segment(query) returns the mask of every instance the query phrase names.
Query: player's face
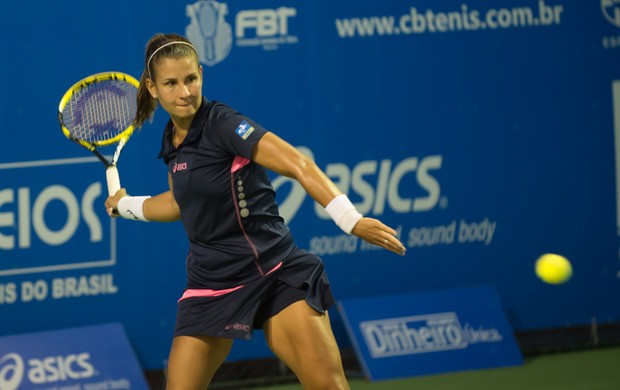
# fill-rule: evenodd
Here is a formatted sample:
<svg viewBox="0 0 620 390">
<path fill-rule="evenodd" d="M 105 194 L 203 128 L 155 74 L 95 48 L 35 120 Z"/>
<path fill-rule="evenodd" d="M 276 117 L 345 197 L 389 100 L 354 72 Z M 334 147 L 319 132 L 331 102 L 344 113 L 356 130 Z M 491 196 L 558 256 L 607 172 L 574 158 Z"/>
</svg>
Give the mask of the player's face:
<svg viewBox="0 0 620 390">
<path fill-rule="evenodd" d="M 156 73 L 155 92 L 158 97 L 159 102 L 163 109 L 168 112 L 174 121 L 191 121 L 198 110 L 202 100 L 202 67 L 197 64 L 195 58 L 191 57 L 183 57 L 179 58 L 167 58 L 162 60 L 155 68 Z"/>
</svg>

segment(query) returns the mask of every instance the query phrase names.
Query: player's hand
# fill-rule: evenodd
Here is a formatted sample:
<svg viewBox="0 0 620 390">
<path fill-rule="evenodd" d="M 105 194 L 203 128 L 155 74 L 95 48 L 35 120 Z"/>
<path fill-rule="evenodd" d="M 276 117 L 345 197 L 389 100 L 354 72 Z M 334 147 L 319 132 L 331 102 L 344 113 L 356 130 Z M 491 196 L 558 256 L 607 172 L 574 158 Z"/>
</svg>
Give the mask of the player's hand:
<svg viewBox="0 0 620 390">
<path fill-rule="evenodd" d="M 123 197 L 128 195 L 124 188 L 119 189 L 114 195 L 107 198 L 105 202 L 105 205 L 107 213 L 110 217 L 118 217 L 119 215 L 117 209 L 119 200 Z"/>
<path fill-rule="evenodd" d="M 376 219 L 364 217 L 357 222 L 352 231 L 353 234 L 367 242 L 382 247 L 395 253 L 404 256 L 406 252 L 406 247 L 396 238 L 397 232 L 380 221 Z"/>
</svg>

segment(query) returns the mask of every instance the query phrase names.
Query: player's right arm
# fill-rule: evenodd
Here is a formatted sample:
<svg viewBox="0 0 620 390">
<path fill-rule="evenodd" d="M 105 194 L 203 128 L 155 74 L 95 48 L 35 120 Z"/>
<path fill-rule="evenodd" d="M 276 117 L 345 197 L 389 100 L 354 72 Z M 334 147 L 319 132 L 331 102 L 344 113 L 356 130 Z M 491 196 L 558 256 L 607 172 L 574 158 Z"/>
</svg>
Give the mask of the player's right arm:
<svg viewBox="0 0 620 390">
<path fill-rule="evenodd" d="M 171 222 L 179 220 L 180 216 L 180 209 L 174 197 L 172 180 L 170 174 L 168 176 L 169 190 L 146 200 L 143 205 L 143 209 L 144 217 L 150 221 L 165 222 Z"/>
<path fill-rule="evenodd" d="M 158 195 L 146 198 L 141 204 L 141 210 L 144 217 L 147 221 L 166 222 L 171 222 L 179 220 L 180 216 L 180 210 L 174 197 L 173 192 L 171 176 L 168 174 L 169 190 Z M 125 189 L 121 189 L 114 195 L 107 198 L 105 204 L 109 215 L 114 217 L 119 215 L 115 212 L 118 208 L 118 204 L 121 199 L 128 196 Z M 143 197 L 130 198 L 129 199 L 135 199 Z M 136 206 L 133 207 L 135 212 Z"/>
</svg>

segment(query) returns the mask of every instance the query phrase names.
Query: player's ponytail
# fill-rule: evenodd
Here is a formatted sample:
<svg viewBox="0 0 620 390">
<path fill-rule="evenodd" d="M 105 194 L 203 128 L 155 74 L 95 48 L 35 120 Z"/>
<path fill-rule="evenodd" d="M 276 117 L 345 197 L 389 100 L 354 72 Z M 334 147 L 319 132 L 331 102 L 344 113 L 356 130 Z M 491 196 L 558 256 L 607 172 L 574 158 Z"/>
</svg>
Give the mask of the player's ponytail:
<svg viewBox="0 0 620 390">
<path fill-rule="evenodd" d="M 149 92 L 146 83 L 148 76 L 148 72 L 146 68 L 142 74 L 140 79 L 138 91 L 137 96 L 137 109 L 135 118 L 133 124 L 135 128 L 140 128 L 146 121 L 151 119 L 157 107 L 158 103 L 157 99 L 153 98 Z"/>
</svg>

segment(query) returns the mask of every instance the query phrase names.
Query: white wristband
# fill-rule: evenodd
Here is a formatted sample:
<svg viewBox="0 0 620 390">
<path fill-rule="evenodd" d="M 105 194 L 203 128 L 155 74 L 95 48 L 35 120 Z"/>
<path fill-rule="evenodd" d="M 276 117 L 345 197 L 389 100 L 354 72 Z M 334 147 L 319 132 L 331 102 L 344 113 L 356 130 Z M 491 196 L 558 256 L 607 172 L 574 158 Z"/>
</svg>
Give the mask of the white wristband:
<svg viewBox="0 0 620 390">
<path fill-rule="evenodd" d="M 124 196 L 118 201 L 117 208 L 119 215 L 126 219 L 143 221 L 148 222 L 150 221 L 144 217 L 143 209 L 143 205 L 146 199 L 150 198 L 150 196 Z"/>
<path fill-rule="evenodd" d="M 325 210 L 332 219 L 345 233 L 350 234 L 356 224 L 364 216 L 358 212 L 345 193 L 335 197 L 325 208 Z"/>
</svg>

